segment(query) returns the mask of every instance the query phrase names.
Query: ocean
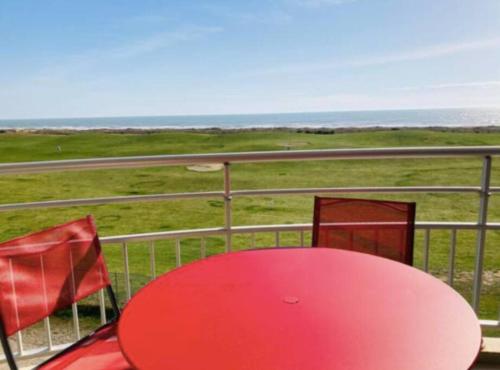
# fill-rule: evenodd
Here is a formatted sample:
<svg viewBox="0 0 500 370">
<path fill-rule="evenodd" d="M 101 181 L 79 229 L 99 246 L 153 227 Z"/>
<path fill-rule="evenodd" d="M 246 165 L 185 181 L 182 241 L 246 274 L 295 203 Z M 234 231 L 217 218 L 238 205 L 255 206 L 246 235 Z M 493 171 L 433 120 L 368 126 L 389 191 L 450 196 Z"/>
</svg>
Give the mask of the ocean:
<svg viewBox="0 0 500 370">
<path fill-rule="evenodd" d="M 105 117 L 71 118 L 15 119 L 0 119 L 0 129 L 70 129 L 77 130 L 100 129 L 199 129 L 214 128 L 227 129 L 288 127 L 289 128 L 354 128 L 377 127 L 457 127 L 500 126 L 500 109 L 466 108 L 468 109 L 437 109 L 403 110 L 355 111 L 260 114 L 157 116 Z"/>
</svg>

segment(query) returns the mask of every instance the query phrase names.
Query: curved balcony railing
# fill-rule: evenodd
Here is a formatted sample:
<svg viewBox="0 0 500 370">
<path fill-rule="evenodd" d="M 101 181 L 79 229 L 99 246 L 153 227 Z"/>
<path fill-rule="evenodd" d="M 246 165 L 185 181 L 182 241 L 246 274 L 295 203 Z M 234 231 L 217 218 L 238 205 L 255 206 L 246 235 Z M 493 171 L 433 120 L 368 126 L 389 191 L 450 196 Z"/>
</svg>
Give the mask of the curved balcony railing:
<svg viewBox="0 0 500 370">
<path fill-rule="evenodd" d="M 28 202 L 12 204 L 0 204 L 0 212 L 39 208 L 81 206 L 137 202 L 149 202 L 196 198 L 209 198 L 220 197 L 224 202 L 224 225 L 214 228 L 168 231 L 101 237 L 102 245 L 120 245 L 123 253 L 123 280 L 125 300 L 129 300 L 133 293 L 129 263 L 129 243 L 148 242 L 150 279 L 156 278 L 156 266 L 155 243 L 161 240 L 174 240 L 176 267 L 182 264 L 182 240 L 190 238 L 199 239 L 200 258 L 207 256 L 206 237 L 223 236 L 225 251 L 232 251 L 234 235 L 246 234 L 250 236 L 249 248 L 255 247 L 255 236 L 261 233 L 274 233 L 274 246 L 282 246 L 281 235 L 285 233 L 297 233 L 298 246 L 307 246 L 310 242 L 305 238 L 311 229 L 311 224 L 233 226 L 231 201 L 235 197 L 253 197 L 277 195 L 332 194 L 363 193 L 474 193 L 478 195 L 478 219 L 473 222 L 445 222 L 427 221 L 417 222 L 416 229 L 423 233 L 422 265 L 417 267 L 429 272 L 429 265 L 431 233 L 436 230 L 447 230 L 450 234 L 447 275 L 443 279 L 453 287 L 455 280 L 455 261 L 458 230 L 476 230 L 475 251 L 471 305 L 478 312 L 481 294 L 486 232 L 500 230 L 500 223 L 488 222 L 488 206 L 490 196 L 500 192 L 500 187 L 491 187 L 492 157 L 500 155 L 500 146 L 484 146 L 480 147 L 436 147 L 353 149 L 299 151 L 284 151 L 182 155 L 167 155 L 33 162 L 0 164 L 0 175 L 98 169 L 188 165 L 204 163 L 220 163 L 224 165 L 224 187 L 219 191 L 155 194 Z M 233 190 L 231 179 L 231 164 L 282 161 L 350 160 L 365 159 L 438 158 L 453 158 L 457 157 L 482 159 L 482 174 L 480 183 L 476 186 L 464 186 L 354 187 L 297 188 L 276 189 Z M 17 344 L 17 356 L 21 358 L 44 356 L 64 348 L 69 343 L 56 343 L 49 319 L 45 319 L 44 326 L 45 346 L 25 349 L 22 333 L 18 333 L 13 339 Z M 74 304 L 72 308 L 73 336 L 75 340 L 81 338 L 78 305 Z M 97 296 L 101 322 L 106 322 L 106 307 L 103 294 Z M 482 327 L 500 328 L 499 320 L 481 319 Z"/>
</svg>

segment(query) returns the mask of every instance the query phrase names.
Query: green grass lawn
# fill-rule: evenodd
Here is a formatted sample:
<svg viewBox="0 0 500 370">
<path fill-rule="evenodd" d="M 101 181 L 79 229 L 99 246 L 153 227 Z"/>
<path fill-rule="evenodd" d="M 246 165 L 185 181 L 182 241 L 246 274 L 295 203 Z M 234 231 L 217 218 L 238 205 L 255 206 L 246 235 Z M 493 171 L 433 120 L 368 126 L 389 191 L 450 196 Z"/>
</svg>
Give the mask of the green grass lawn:
<svg viewBox="0 0 500 370">
<path fill-rule="evenodd" d="M 295 149 L 316 149 L 414 146 L 500 145 L 500 133 L 453 132 L 404 129 L 330 134 L 326 135 L 280 131 L 218 132 L 205 133 L 193 132 L 130 133 L 126 134 L 89 132 L 58 134 L 0 133 L 0 162 L 30 161 L 139 155 L 281 150 L 288 145 Z M 479 185 L 482 162 L 481 158 L 467 159 L 428 159 L 288 162 L 257 164 L 231 165 L 233 189 L 360 186 Z M 180 166 L 133 169 L 77 171 L 0 176 L 2 204 L 20 202 L 107 196 L 221 190 L 223 186 L 223 172 L 196 173 Z M 223 226 L 223 203 L 221 199 L 186 200 L 0 212 L 0 241 L 88 214 L 94 214 L 101 236 L 219 226 Z M 233 201 L 233 225 L 304 223 L 312 220 L 312 196 L 288 196 L 236 197 Z M 417 221 L 477 221 L 478 197 L 474 194 L 377 194 L 370 197 L 417 202 Z M 481 318 L 497 319 L 500 300 L 500 232 L 488 232 L 485 259 L 485 280 L 480 309 Z M 456 289 L 470 300 L 476 233 L 469 231 L 459 231 L 456 264 Z M 433 274 L 444 277 L 447 272 L 450 232 L 435 232 L 431 234 L 430 269 Z M 130 264 L 135 290 L 146 282 L 149 274 L 149 256 L 146 242 L 129 245 Z M 107 263 L 123 300 L 123 264 L 120 246 L 105 246 Z M 175 251 L 173 241 L 163 241 L 156 244 L 157 273 L 161 273 L 175 266 Z M 182 241 L 182 256 L 183 264 L 200 257 L 200 241 L 195 238 Z M 500 222 L 500 196 L 492 196 L 490 202 L 489 222 Z M 207 238 L 208 255 L 223 251 L 223 239 Z M 423 235 L 419 231 L 416 236 L 416 266 L 422 266 Z M 500 186 L 500 164 L 493 158 L 492 186 Z M 249 247 L 249 236 L 236 236 L 235 249 Z M 266 246 L 274 241 L 274 235 L 258 235 L 258 246 Z M 298 244 L 298 234 L 283 234 L 282 244 Z"/>
</svg>

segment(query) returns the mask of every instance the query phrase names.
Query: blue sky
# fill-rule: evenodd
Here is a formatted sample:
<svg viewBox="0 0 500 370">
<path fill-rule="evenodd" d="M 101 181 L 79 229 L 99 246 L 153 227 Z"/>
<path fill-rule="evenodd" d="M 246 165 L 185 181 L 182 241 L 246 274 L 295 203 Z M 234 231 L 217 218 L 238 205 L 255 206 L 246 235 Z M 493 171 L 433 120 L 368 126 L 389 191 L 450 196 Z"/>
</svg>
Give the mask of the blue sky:
<svg viewBox="0 0 500 370">
<path fill-rule="evenodd" d="M 58 0 L 0 0 L 0 118 L 17 118 L 244 113 L 461 107 L 500 107 L 500 0 L 275 0 L 246 1 Z"/>
</svg>

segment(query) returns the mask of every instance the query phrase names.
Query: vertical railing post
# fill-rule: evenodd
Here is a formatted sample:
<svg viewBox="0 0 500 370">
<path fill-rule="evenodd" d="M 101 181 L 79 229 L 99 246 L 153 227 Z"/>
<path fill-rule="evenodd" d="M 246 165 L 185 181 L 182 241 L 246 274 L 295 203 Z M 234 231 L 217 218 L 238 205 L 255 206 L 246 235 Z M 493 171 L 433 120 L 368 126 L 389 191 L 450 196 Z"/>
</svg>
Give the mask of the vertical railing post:
<svg viewBox="0 0 500 370">
<path fill-rule="evenodd" d="M 486 235 L 486 229 L 488 210 L 488 202 L 490 194 L 489 192 L 490 188 L 491 164 L 492 161 L 491 156 L 484 156 L 481 180 L 481 185 L 479 209 L 478 222 L 478 228 L 476 244 L 476 249 L 475 264 L 473 286 L 473 293 L 472 306 L 476 313 L 479 311 L 480 297 L 483 273 L 483 264 Z"/>
<path fill-rule="evenodd" d="M 231 195 L 231 188 L 230 167 L 230 163 L 226 162 L 224 164 L 224 202 L 225 218 L 226 240 L 226 252 L 230 252 L 232 248 L 232 228 Z"/>
<path fill-rule="evenodd" d="M 456 252 L 456 251 L 457 229 L 453 228 L 451 232 L 450 249 L 449 253 L 448 272 L 448 284 L 453 287 L 454 281 L 455 262 Z"/>
<path fill-rule="evenodd" d="M 428 227 L 426 230 L 425 228 L 424 238 L 424 242 L 423 261 L 423 268 L 425 272 L 429 272 L 429 260 L 430 240 L 430 230 Z"/>
<path fill-rule="evenodd" d="M 175 242 L 175 249 L 176 263 L 176 267 L 180 267 L 182 265 L 181 254 L 181 243 L 180 239 L 176 239 Z"/>
<path fill-rule="evenodd" d="M 200 242 L 200 254 L 201 258 L 205 258 L 206 256 L 206 239 L 204 238 L 202 238 Z"/>
<path fill-rule="evenodd" d="M 150 262 L 150 272 L 152 280 L 156 279 L 156 264 L 155 259 L 156 261 L 155 250 L 155 242 L 153 241 L 151 241 L 149 246 Z"/>
<path fill-rule="evenodd" d="M 99 301 L 100 315 L 101 325 L 107 324 L 105 323 L 107 322 L 106 311 L 105 302 L 104 289 L 100 289 L 98 295 Z"/>
<path fill-rule="evenodd" d="M 129 263 L 128 246 L 126 242 L 122 242 L 122 250 L 124 265 L 125 288 L 126 298 L 127 301 L 130 300 L 132 294 L 130 278 L 129 267 Z"/>
</svg>

